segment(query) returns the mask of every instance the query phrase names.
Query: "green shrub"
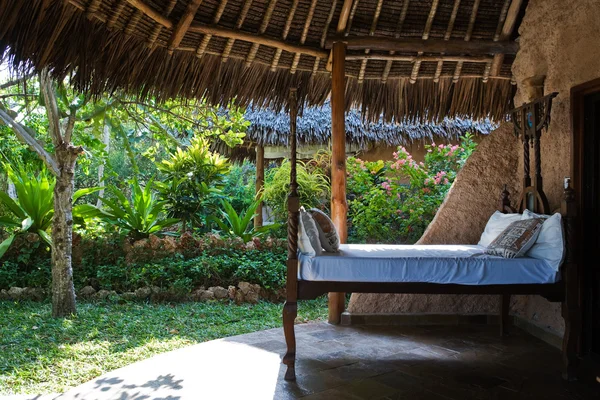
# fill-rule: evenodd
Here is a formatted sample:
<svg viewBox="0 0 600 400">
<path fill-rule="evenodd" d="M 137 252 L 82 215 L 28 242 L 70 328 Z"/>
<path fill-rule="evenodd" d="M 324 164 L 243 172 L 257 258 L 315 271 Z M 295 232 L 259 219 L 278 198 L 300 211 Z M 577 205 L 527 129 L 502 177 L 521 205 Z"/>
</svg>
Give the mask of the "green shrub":
<svg viewBox="0 0 600 400">
<path fill-rule="evenodd" d="M 402 146 L 393 155 L 395 161 L 370 163 L 352 158 L 348 160 L 348 189 L 350 229 L 350 240 L 356 242 L 413 243 L 419 239 L 437 212 L 457 174 L 476 147 L 471 135 L 466 134 L 458 145 L 424 145 L 427 151 L 424 162 L 418 163 L 414 161 L 411 154 Z"/>
<path fill-rule="evenodd" d="M 329 179 L 318 168 L 311 171 L 310 172 L 305 163 L 297 161 L 297 175 L 298 189 L 301 205 L 308 209 L 312 207 L 322 208 L 326 208 L 329 201 L 330 186 Z M 291 169 L 289 160 L 284 160 L 280 166 L 271 169 L 266 173 L 265 180 L 265 187 L 263 193 L 263 200 L 272 208 L 275 217 L 277 221 L 282 222 L 287 220 L 287 198 L 289 194 L 290 173 Z"/>
</svg>

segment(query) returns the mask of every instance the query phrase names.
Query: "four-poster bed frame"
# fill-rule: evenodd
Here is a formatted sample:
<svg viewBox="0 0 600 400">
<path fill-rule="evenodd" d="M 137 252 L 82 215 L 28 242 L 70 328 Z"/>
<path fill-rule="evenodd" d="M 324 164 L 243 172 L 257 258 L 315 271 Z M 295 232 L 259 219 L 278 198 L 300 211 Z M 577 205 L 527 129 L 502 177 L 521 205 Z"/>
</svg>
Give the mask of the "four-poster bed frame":
<svg viewBox="0 0 600 400">
<path fill-rule="evenodd" d="M 563 342 L 564 377 L 572 380 L 575 376 L 575 369 L 580 331 L 579 326 L 580 316 L 576 259 L 575 255 L 574 228 L 576 213 L 575 195 L 566 177 L 560 212 L 562 216 L 565 238 L 565 257 L 560 269 L 560 279 L 557 283 L 478 285 L 444 284 L 417 282 L 388 282 L 384 283 L 352 281 L 311 281 L 298 279 L 298 243 L 299 199 L 296 175 L 296 124 L 297 110 L 296 91 L 292 89 L 290 95 L 290 142 L 291 158 L 290 193 L 288 199 L 288 249 L 287 272 L 287 296 L 283 311 L 283 323 L 287 349 L 282 361 L 287 367 L 285 380 L 295 380 L 295 363 L 296 347 L 294 323 L 297 313 L 297 301 L 312 299 L 330 292 L 330 308 L 334 298 L 334 306 L 344 308 L 343 297 L 340 305 L 338 294 L 331 297 L 331 293 L 400 293 L 423 294 L 475 294 L 500 295 L 501 332 L 506 333 L 509 322 L 510 295 L 540 295 L 553 302 L 562 302 L 562 314 L 565 321 L 565 332 Z M 541 130 L 548 124 L 551 100 L 553 94 L 514 110 L 515 131 L 523 142 L 524 158 L 524 177 L 522 193 L 516 208 L 512 207 L 506 185 L 502 191 L 498 209 L 504 213 L 523 212 L 526 208 L 533 212 L 551 214 L 542 186 L 540 147 Z M 332 213 L 334 222 L 339 229 L 336 219 L 343 215 L 345 224 L 345 213 L 339 213 L 340 204 L 345 208 L 345 198 L 334 198 L 336 173 L 345 172 L 345 160 L 339 158 L 340 152 L 336 153 L 336 147 L 344 145 L 343 136 L 333 137 L 332 182 Z M 336 108 L 332 108 L 334 127 L 343 111 L 343 103 L 334 95 L 342 93 L 335 85 L 343 83 L 334 80 L 332 102 L 340 107 L 336 116 Z M 529 161 L 530 144 L 534 147 L 535 173 L 533 186 L 531 180 Z M 334 72 L 336 68 L 335 57 L 336 47 L 334 45 Z M 345 189 L 345 174 L 341 186 Z M 535 124 L 529 121 L 533 117 Z"/>
</svg>

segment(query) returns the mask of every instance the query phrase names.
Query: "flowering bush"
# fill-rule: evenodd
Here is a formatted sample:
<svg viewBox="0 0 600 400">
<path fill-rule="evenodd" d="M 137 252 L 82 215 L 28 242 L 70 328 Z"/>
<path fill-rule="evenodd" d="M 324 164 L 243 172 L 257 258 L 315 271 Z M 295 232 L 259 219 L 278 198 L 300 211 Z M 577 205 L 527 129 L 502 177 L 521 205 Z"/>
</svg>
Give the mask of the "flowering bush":
<svg viewBox="0 0 600 400">
<path fill-rule="evenodd" d="M 475 149 L 476 145 L 471 134 L 465 134 L 458 145 L 431 144 L 425 145 L 426 151 L 424 161 L 417 163 L 404 147 L 400 147 L 393 154 L 394 161 L 365 162 L 357 158 L 349 158 L 348 163 L 348 196 L 350 208 L 349 216 L 350 222 L 350 238 L 354 242 L 413 243 L 419 239 L 435 215 L 446 195 L 458 172 Z"/>
</svg>

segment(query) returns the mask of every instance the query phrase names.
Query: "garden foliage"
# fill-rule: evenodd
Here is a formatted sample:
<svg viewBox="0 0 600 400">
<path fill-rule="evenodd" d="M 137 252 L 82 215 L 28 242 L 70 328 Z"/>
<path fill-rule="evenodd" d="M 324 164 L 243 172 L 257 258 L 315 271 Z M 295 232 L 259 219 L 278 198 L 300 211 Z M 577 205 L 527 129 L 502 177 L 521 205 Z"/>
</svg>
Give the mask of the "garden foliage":
<svg viewBox="0 0 600 400">
<path fill-rule="evenodd" d="M 459 144 L 424 145 L 427 151 L 423 162 L 417 163 L 404 147 L 399 147 L 393 155 L 394 161 L 366 162 L 354 157 L 348 159 L 348 179 L 347 183 L 349 204 L 350 240 L 356 242 L 405 243 L 413 243 L 419 239 L 435 215 L 460 169 L 477 146 L 471 135 L 467 134 L 461 140 Z"/>
</svg>

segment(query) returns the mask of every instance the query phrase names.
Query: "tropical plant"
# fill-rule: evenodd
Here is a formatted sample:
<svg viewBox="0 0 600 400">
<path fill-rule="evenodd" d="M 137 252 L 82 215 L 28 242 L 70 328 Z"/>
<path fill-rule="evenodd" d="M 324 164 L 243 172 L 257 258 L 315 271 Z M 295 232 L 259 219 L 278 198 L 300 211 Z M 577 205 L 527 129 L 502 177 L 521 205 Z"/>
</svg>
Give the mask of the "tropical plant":
<svg viewBox="0 0 600 400">
<path fill-rule="evenodd" d="M 0 226 L 12 229 L 18 229 L 0 244 L 0 258 L 7 251 L 17 235 L 27 233 L 34 233 L 39 235 L 48 245 L 52 244 L 50 236 L 47 232 L 51 224 L 54 213 L 54 192 L 55 180 L 44 168 L 37 175 L 29 168 L 19 164 L 11 165 L 4 162 L 3 166 L 10 180 L 14 185 L 17 195 L 17 199 L 13 199 L 6 193 L 0 191 L 0 202 L 9 210 L 10 214 L 0 217 Z M 73 196 L 73 202 L 77 201 L 80 197 L 98 190 L 98 188 L 87 188 L 76 191 Z M 73 215 L 78 215 L 78 205 L 73 210 Z"/>
<path fill-rule="evenodd" d="M 330 184 L 327 176 L 317 170 L 310 172 L 305 163 L 301 161 L 297 161 L 297 174 L 298 190 L 301 204 L 307 209 L 314 207 L 324 209 L 327 204 L 330 191 Z M 285 221 L 287 214 L 287 198 L 289 194 L 289 188 L 290 172 L 291 168 L 289 160 L 284 160 L 279 167 L 272 168 L 267 173 L 265 179 L 265 185 L 263 193 L 263 200 L 272 208 L 275 218 L 279 221 Z"/>
<path fill-rule="evenodd" d="M 220 211 L 222 219 L 214 217 L 211 218 L 219 227 L 223 233 L 231 236 L 240 237 L 245 243 L 250 241 L 254 237 L 259 237 L 279 228 L 281 224 L 275 224 L 265 225 L 261 227 L 255 228 L 253 224 L 253 218 L 257 215 L 256 212 L 261 203 L 261 199 L 256 199 L 244 212 L 238 214 L 231 204 L 225 200 L 221 201 L 223 209 Z"/>
<path fill-rule="evenodd" d="M 165 211 L 165 202 L 158 200 L 156 196 L 152 191 L 152 182 L 149 182 L 143 189 L 136 178 L 130 185 L 131 200 L 127 199 L 120 189 L 113 185 L 108 186 L 107 190 L 114 198 L 102 197 L 103 208 L 99 208 L 92 205 L 82 205 L 80 214 L 90 217 L 98 217 L 106 222 L 117 226 L 121 233 L 127 236 L 132 240 L 136 240 L 149 237 L 150 234 L 157 234 L 162 233 L 167 228 L 179 222 L 179 219 L 173 218 L 163 218 Z"/>
<path fill-rule="evenodd" d="M 157 182 L 156 186 L 164 203 L 166 212 L 170 218 L 177 218 L 182 220 L 182 231 L 186 230 L 187 223 L 199 225 L 203 223 L 201 213 L 209 203 L 208 199 L 213 195 L 218 195 L 225 176 L 229 169 L 229 165 L 227 159 L 209 150 L 210 146 L 207 140 L 196 136 L 191 141 L 189 146 L 185 149 L 179 148 L 166 159 L 157 165 L 164 176 L 163 182 Z M 202 214 L 210 214 L 208 211 Z"/>
</svg>

